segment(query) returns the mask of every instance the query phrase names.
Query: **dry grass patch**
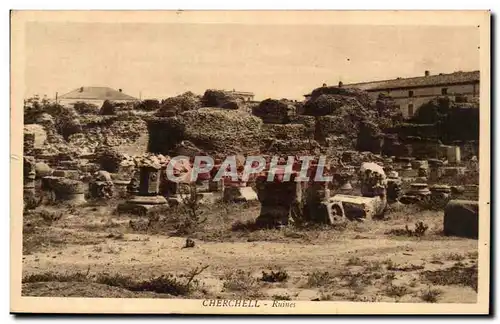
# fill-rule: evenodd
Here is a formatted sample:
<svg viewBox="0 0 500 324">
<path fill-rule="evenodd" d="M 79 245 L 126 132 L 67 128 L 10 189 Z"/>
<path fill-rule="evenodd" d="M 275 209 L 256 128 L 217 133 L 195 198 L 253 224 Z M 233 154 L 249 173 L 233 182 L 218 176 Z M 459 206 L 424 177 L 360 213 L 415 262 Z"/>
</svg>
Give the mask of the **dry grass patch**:
<svg viewBox="0 0 500 324">
<path fill-rule="evenodd" d="M 440 289 L 432 288 L 429 286 L 428 285 L 427 289 L 421 291 L 420 294 L 420 298 L 425 302 L 431 303 L 435 303 L 438 301 L 438 297 L 442 294 L 442 291 Z"/>
<path fill-rule="evenodd" d="M 477 265 L 466 266 L 460 262 L 458 262 L 451 267 L 446 269 L 442 269 L 434 271 L 425 271 L 421 273 L 422 279 L 432 283 L 432 284 L 445 286 L 446 285 L 455 285 L 471 287 L 477 292 L 478 278 L 478 274 Z"/>
</svg>

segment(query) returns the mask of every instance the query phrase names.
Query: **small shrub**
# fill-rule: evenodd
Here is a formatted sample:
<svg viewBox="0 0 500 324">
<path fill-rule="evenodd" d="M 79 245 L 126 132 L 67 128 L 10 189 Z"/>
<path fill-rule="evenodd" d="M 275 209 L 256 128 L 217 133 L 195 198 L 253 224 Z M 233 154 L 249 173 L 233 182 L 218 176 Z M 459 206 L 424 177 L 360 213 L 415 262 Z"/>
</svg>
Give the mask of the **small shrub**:
<svg viewBox="0 0 500 324">
<path fill-rule="evenodd" d="M 415 229 L 413 230 L 408 227 L 408 225 L 405 226 L 405 229 L 393 229 L 387 232 L 386 234 L 398 236 L 419 237 L 425 236 L 424 235 L 428 228 L 428 225 L 427 225 L 421 221 L 415 224 Z"/>
<path fill-rule="evenodd" d="M 257 295 L 258 287 L 258 282 L 256 278 L 252 277 L 251 273 L 240 269 L 235 272 L 228 273 L 225 275 L 225 279 L 223 283 L 223 288 L 228 291 L 239 292 L 244 292 L 248 294 L 253 296 Z"/>
<path fill-rule="evenodd" d="M 409 283 L 408 285 L 413 288 L 417 286 L 418 282 L 417 279 L 413 278 Z"/>
<path fill-rule="evenodd" d="M 201 197 L 198 193 L 196 184 L 191 184 L 193 185 L 189 185 L 187 194 L 181 194 L 182 202 L 180 207 L 180 211 L 184 214 L 183 223 L 179 226 L 178 230 L 178 234 L 190 234 L 197 230 L 199 226 L 207 221 L 207 217 L 202 217 L 203 213 L 200 203 Z"/>
<path fill-rule="evenodd" d="M 396 277 L 394 273 L 387 273 L 384 278 L 384 282 L 387 283 L 392 283 L 392 281 L 396 279 Z"/>
<path fill-rule="evenodd" d="M 398 286 L 392 284 L 385 288 L 385 294 L 390 297 L 395 297 L 400 298 L 410 293 L 410 291 L 407 287 L 403 286 Z"/>
<path fill-rule="evenodd" d="M 273 295 L 272 298 L 274 300 L 282 300 L 287 301 L 291 300 L 291 297 L 287 295 Z"/>
<path fill-rule="evenodd" d="M 41 209 L 38 213 L 38 214 L 49 226 L 58 221 L 62 218 L 63 214 L 60 212 L 53 212 L 45 209 Z"/>
<path fill-rule="evenodd" d="M 256 224 L 255 220 L 248 220 L 244 222 L 237 220 L 237 221 L 233 223 L 231 227 L 232 231 L 243 231 L 250 232 L 255 231 L 260 229 Z"/>
<path fill-rule="evenodd" d="M 136 284 L 134 280 L 130 276 L 126 276 L 119 274 L 115 274 L 111 275 L 106 273 L 102 274 L 99 274 L 96 279 L 96 282 L 102 284 L 108 285 L 110 286 L 123 288 L 131 290 L 131 287 L 135 287 Z"/>
<path fill-rule="evenodd" d="M 477 260 L 478 258 L 478 252 L 476 251 L 472 252 L 467 253 L 467 257 L 471 259 Z"/>
<path fill-rule="evenodd" d="M 463 261 L 465 258 L 465 256 L 461 254 L 457 253 L 446 253 L 445 256 L 446 260 L 455 261 Z"/>
<path fill-rule="evenodd" d="M 90 268 L 89 268 L 86 273 L 79 272 L 69 273 L 62 273 L 50 272 L 52 271 L 36 274 L 31 274 L 27 275 L 22 278 L 22 283 L 45 282 L 85 282 L 89 280 L 89 276 Z"/>
<path fill-rule="evenodd" d="M 366 271 L 380 271 L 382 267 L 381 264 L 381 262 L 375 261 L 371 262 L 369 262 L 367 266 L 365 268 Z"/>
<path fill-rule="evenodd" d="M 328 272 L 327 271 L 323 272 L 318 271 L 314 271 L 314 272 L 309 274 L 308 277 L 307 284 L 306 282 L 306 287 L 312 288 L 317 287 L 325 287 L 331 285 L 334 281 L 334 276 Z"/>
<path fill-rule="evenodd" d="M 272 271 L 269 273 L 262 271 L 262 276 L 261 280 L 267 282 L 283 282 L 288 280 L 289 276 L 287 272 L 283 270 L 281 270 L 276 272 Z"/>
<path fill-rule="evenodd" d="M 176 277 L 171 274 L 163 275 L 147 280 L 138 282 L 128 276 L 117 274 L 112 275 L 106 274 L 99 275 L 96 280 L 96 282 L 112 286 L 124 288 L 133 291 L 149 291 L 177 296 L 189 294 L 199 287 L 199 281 L 194 278 L 202 273 L 208 266 L 199 268 L 196 268 L 190 271 L 187 275 Z"/>
<path fill-rule="evenodd" d="M 28 211 L 29 210 L 33 210 L 40 206 L 42 201 L 41 197 L 37 199 L 34 195 L 30 195 L 30 196 L 24 198 L 24 212 Z"/>
<path fill-rule="evenodd" d="M 442 293 L 442 291 L 438 289 L 432 288 L 429 285 L 428 288 L 424 290 L 421 291 L 420 297 L 423 301 L 431 303 L 433 303 L 437 302 L 438 298 Z"/>
<path fill-rule="evenodd" d="M 96 105 L 90 103 L 84 102 L 77 102 L 73 104 L 73 106 L 76 112 L 77 112 L 81 115 L 95 115 L 99 114 L 99 107 Z"/>
<path fill-rule="evenodd" d="M 434 271 L 425 271 L 421 273 L 422 278 L 436 285 L 456 285 L 467 286 L 472 288 L 477 292 L 478 278 L 478 274 L 477 265 L 473 265 L 468 267 L 462 264 L 458 263 L 447 269 L 438 270 Z"/>
<path fill-rule="evenodd" d="M 358 257 L 352 257 L 347 261 L 346 266 L 362 266 L 364 263 L 365 262 Z"/>
<path fill-rule="evenodd" d="M 391 264 L 387 266 L 387 270 L 394 271 L 400 271 L 407 272 L 412 271 L 421 270 L 425 268 L 423 265 L 419 265 L 411 264 L 406 266 L 402 266 L 395 264 Z"/>
</svg>

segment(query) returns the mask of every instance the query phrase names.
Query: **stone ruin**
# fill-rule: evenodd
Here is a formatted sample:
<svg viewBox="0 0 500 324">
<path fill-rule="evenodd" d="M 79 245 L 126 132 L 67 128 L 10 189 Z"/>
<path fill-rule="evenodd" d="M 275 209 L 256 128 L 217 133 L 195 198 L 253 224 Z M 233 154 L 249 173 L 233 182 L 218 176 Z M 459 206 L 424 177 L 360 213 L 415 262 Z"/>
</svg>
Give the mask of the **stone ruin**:
<svg viewBox="0 0 500 324">
<path fill-rule="evenodd" d="M 153 206 L 178 204 L 187 187 L 195 184 L 203 203 L 259 200 L 263 208 L 257 222 L 274 226 L 285 226 L 290 219 L 308 218 L 314 221 L 331 223 L 344 218 L 367 219 L 382 216 L 386 205 L 394 203 L 417 203 L 425 201 L 444 209 L 453 200 L 478 200 L 478 183 L 461 185 L 448 183 L 448 179 L 471 177 L 478 174 L 478 138 L 462 137 L 456 130 L 450 138 L 446 138 L 428 112 L 420 114 L 412 124 L 400 123 L 388 98 L 379 98 L 375 106 L 364 91 L 337 87 L 323 87 L 314 90 L 306 103 L 268 99 L 253 107 L 251 113 L 241 109 L 239 100 L 214 91 L 207 91 L 203 97 L 187 94 L 160 104 L 167 113 L 151 118 L 140 118 L 132 116 L 91 116 L 79 118 L 79 127 L 90 132 L 78 132 L 62 138 L 55 128 L 58 116 L 38 114 L 29 122 L 42 125 L 46 133 L 45 145 L 30 132 L 31 126 L 25 132 L 25 164 L 24 187 L 27 193 L 36 191 L 36 181 L 42 181 L 42 191 L 51 193 L 58 200 L 79 204 L 85 201 L 84 192 L 91 198 L 106 199 L 116 197 L 144 211 Z M 189 156 L 204 154 L 225 156 L 240 153 L 246 155 L 266 153 L 287 155 L 314 154 L 325 154 L 333 160 L 340 160 L 330 169 L 334 182 L 325 184 L 311 183 L 298 185 L 294 182 L 279 182 L 279 174 L 274 182 L 262 182 L 264 175 L 248 181 L 227 179 L 212 182 L 213 174 L 198 175 L 198 179 L 174 184 L 166 181 L 164 165 L 145 166 L 113 148 L 126 142 L 108 133 L 107 128 L 110 132 L 128 134 L 122 137 L 139 138 L 141 132 L 149 134 L 147 151 L 163 158 L 184 153 Z M 467 119 L 455 112 L 447 112 L 453 118 Z M 179 168 L 179 172 L 189 175 L 189 168 Z M 360 185 L 361 195 L 355 193 Z M 369 168 L 371 176 L 364 174 Z"/>
</svg>

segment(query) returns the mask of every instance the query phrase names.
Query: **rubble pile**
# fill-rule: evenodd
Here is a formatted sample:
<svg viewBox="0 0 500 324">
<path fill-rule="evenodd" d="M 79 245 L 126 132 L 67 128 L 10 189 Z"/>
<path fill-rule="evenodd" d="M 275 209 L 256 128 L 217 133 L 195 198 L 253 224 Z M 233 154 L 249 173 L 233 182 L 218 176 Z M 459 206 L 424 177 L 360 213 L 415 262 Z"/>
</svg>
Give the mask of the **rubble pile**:
<svg viewBox="0 0 500 324">
<path fill-rule="evenodd" d="M 216 107 L 228 109 L 238 109 L 244 106 L 244 98 L 226 91 L 211 89 L 207 89 L 201 99 L 201 103 L 203 107 Z"/>
<path fill-rule="evenodd" d="M 375 153 L 381 153 L 382 146 L 383 142 L 383 136 L 381 131 L 377 124 L 373 122 L 368 120 L 363 120 L 358 125 L 359 131 L 358 129 L 356 148 L 360 151 L 367 151 Z"/>
<path fill-rule="evenodd" d="M 123 160 L 126 160 L 125 155 L 117 150 L 117 149 L 106 145 L 102 145 L 97 148 L 95 154 L 96 160 L 102 170 L 112 173 L 117 173 L 120 169 L 120 165 Z"/>
<path fill-rule="evenodd" d="M 477 102 L 465 103 L 457 102 L 449 97 L 438 97 L 419 107 L 411 121 L 414 124 L 424 124 L 433 125 L 439 139 L 444 143 L 457 140 L 465 141 L 470 140 L 479 140 L 479 105 Z"/>
<path fill-rule="evenodd" d="M 138 168 L 144 168 L 142 167 L 158 169 L 165 168 L 166 168 L 168 163 L 170 162 L 170 157 L 162 155 L 162 154 L 155 155 L 155 154 L 146 153 L 141 155 L 132 157 L 127 160 L 128 161 L 132 161 L 135 167 Z"/>
<path fill-rule="evenodd" d="M 348 98 L 353 98 L 358 102 L 364 107 L 369 107 L 372 105 L 372 101 L 369 96 L 367 92 L 356 88 L 348 88 L 332 86 L 321 87 L 316 89 L 312 91 L 311 95 L 310 100 L 315 100 L 322 95 L 329 95 L 340 100 L 345 100 Z"/>
<path fill-rule="evenodd" d="M 217 108 L 201 108 L 197 110 L 183 112 L 178 117 L 156 118 L 148 119 L 149 139 L 148 150 L 154 153 L 169 154 L 174 150 L 177 145 L 183 141 L 189 141 L 203 152 L 213 155 L 219 153 L 228 155 L 233 154 L 249 152 L 258 152 L 262 133 L 262 120 L 245 112 L 237 110 L 229 110 Z"/>
<path fill-rule="evenodd" d="M 100 107 L 91 103 L 83 102 L 77 102 L 73 104 L 73 108 L 81 115 L 94 115 L 99 114 L 100 108 Z"/>
<path fill-rule="evenodd" d="M 132 111 L 134 108 L 134 103 L 130 102 L 119 102 L 115 101 L 105 100 L 99 111 L 100 116 L 101 115 L 115 115 L 119 112 Z"/>
<path fill-rule="evenodd" d="M 292 118 L 296 115 L 296 108 L 293 102 L 285 99 L 279 100 L 267 99 L 261 102 L 257 106 L 252 109 L 253 116 L 254 115 L 261 118 L 264 123 L 277 124 L 285 124 L 290 122 Z"/>
<path fill-rule="evenodd" d="M 157 100 L 151 99 L 147 99 L 138 102 L 134 104 L 134 108 L 135 110 L 150 111 L 155 111 L 159 109 L 160 107 L 160 102 Z"/>
<path fill-rule="evenodd" d="M 180 95 L 162 100 L 160 107 L 156 113 L 156 117 L 169 117 L 174 116 L 185 111 L 195 110 L 201 107 L 201 97 L 191 92 L 187 92 Z"/>
</svg>

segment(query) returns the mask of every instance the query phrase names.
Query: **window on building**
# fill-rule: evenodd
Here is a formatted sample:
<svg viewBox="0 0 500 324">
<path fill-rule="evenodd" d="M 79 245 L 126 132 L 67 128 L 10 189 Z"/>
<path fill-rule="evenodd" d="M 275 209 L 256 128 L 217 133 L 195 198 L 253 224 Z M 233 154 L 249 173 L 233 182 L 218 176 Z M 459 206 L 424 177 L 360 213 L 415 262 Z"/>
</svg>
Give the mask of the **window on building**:
<svg viewBox="0 0 500 324">
<path fill-rule="evenodd" d="M 412 117 L 414 112 L 413 109 L 414 111 L 414 106 L 413 104 L 409 104 L 408 107 L 408 116 L 411 117 Z"/>
<path fill-rule="evenodd" d="M 408 93 L 408 95 L 409 97 L 413 97 L 414 95 L 414 91 L 410 90 Z"/>
<path fill-rule="evenodd" d="M 442 96 L 443 95 L 447 95 L 448 93 L 448 88 L 442 88 L 441 91 Z"/>
</svg>

